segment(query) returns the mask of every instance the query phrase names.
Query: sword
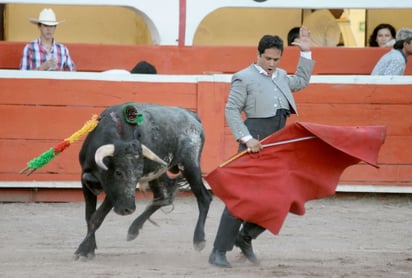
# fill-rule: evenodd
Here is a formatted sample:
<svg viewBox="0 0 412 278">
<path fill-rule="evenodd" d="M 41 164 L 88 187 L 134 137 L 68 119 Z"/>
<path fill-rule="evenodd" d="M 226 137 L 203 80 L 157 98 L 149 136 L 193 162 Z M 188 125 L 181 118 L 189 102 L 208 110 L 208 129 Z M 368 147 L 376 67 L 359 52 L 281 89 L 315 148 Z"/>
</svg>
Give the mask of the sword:
<svg viewBox="0 0 412 278">
<path fill-rule="evenodd" d="M 303 137 L 286 140 L 262 145 L 263 148 L 269 147 L 286 144 L 291 143 L 293 143 L 306 140 L 317 138 L 316 136 L 305 136 L 307 137 Z M 248 152 L 248 150 L 247 149 L 235 155 L 231 158 L 219 165 L 219 167 L 223 167 Z"/>
</svg>

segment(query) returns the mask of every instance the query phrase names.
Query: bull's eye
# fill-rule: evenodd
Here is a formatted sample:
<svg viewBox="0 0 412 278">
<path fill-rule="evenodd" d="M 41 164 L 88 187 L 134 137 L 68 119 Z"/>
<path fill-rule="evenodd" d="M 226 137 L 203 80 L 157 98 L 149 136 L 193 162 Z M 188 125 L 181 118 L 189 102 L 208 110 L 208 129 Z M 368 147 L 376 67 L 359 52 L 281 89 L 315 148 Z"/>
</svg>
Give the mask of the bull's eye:
<svg viewBox="0 0 412 278">
<path fill-rule="evenodd" d="M 118 177 L 122 177 L 122 171 L 118 170 L 115 170 L 114 174 Z"/>
</svg>

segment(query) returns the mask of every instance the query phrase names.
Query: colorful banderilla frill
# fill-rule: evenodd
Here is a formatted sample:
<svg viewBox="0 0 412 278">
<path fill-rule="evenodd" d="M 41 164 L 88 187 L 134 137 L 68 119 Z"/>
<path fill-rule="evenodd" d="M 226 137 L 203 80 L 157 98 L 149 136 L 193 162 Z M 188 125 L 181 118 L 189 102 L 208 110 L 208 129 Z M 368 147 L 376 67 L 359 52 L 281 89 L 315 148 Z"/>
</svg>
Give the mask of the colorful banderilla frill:
<svg viewBox="0 0 412 278">
<path fill-rule="evenodd" d="M 67 148 L 73 143 L 77 141 L 83 136 L 88 133 L 92 131 L 99 123 L 97 115 L 93 115 L 92 119 L 86 122 L 82 128 L 74 133 L 69 137 L 58 143 L 55 147 L 51 148 L 37 157 L 28 162 L 26 168 L 22 169 L 19 173 L 22 174 L 28 171 L 26 174 L 28 176 L 36 170 L 43 167 L 59 154 Z"/>
</svg>

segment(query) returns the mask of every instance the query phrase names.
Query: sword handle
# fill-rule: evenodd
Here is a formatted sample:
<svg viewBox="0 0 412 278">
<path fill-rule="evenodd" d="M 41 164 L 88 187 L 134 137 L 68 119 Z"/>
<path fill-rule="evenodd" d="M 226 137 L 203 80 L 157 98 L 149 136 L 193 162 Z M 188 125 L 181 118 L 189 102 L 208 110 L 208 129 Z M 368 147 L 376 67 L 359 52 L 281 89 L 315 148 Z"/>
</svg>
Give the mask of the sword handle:
<svg viewBox="0 0 412 278">
<path fill-rule="evenodd" d="M 247 149 L 246 149 L 230 158 L 226 161 L 219 165 L 219 167 L 223 167 L 230 163 L 236 159 L 242 156 L 247 153 Z"/>
</svg>

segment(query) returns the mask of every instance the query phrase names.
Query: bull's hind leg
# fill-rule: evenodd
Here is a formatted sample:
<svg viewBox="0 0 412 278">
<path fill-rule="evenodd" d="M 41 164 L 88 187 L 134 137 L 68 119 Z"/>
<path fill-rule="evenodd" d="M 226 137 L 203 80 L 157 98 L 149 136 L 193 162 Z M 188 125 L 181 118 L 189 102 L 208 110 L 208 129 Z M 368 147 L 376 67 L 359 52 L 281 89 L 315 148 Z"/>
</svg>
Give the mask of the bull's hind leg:
<svg viewBox="0 0 412 278">
<path fill-rule="evenodd" d="M 198 206 L 199 214 L 194 233 L 193 242 L 195 250 L 200 251 L 204 249 L 205 245 L 205 224 L 211 201 L 212 201 L 212 196 L 203 183 L 202 178 L 201 171 L 199 167 L 195 165 L 184 165 L 183 175 L 184 175 L 190 185 L 192 191 L 196 198 Z"/>
<path fill-rule="evenodd" d="M 137 217 L 130 226 L 128 232 L 127 239 L 128 241 L 133 240 L 138 236 L 140 230 L 153 213 L 154 213 L 160 208 L 164 206 L 172 204 L 174 199 L 176 188 L 176 180 L 168 178 L 167 175 L 162 175 L 158 180 L 154 180 L 149 183 L 151 189 L 153 194 L 153 199 L 151 203 L 146 207 L 142 214 Z"/>
</svg>

